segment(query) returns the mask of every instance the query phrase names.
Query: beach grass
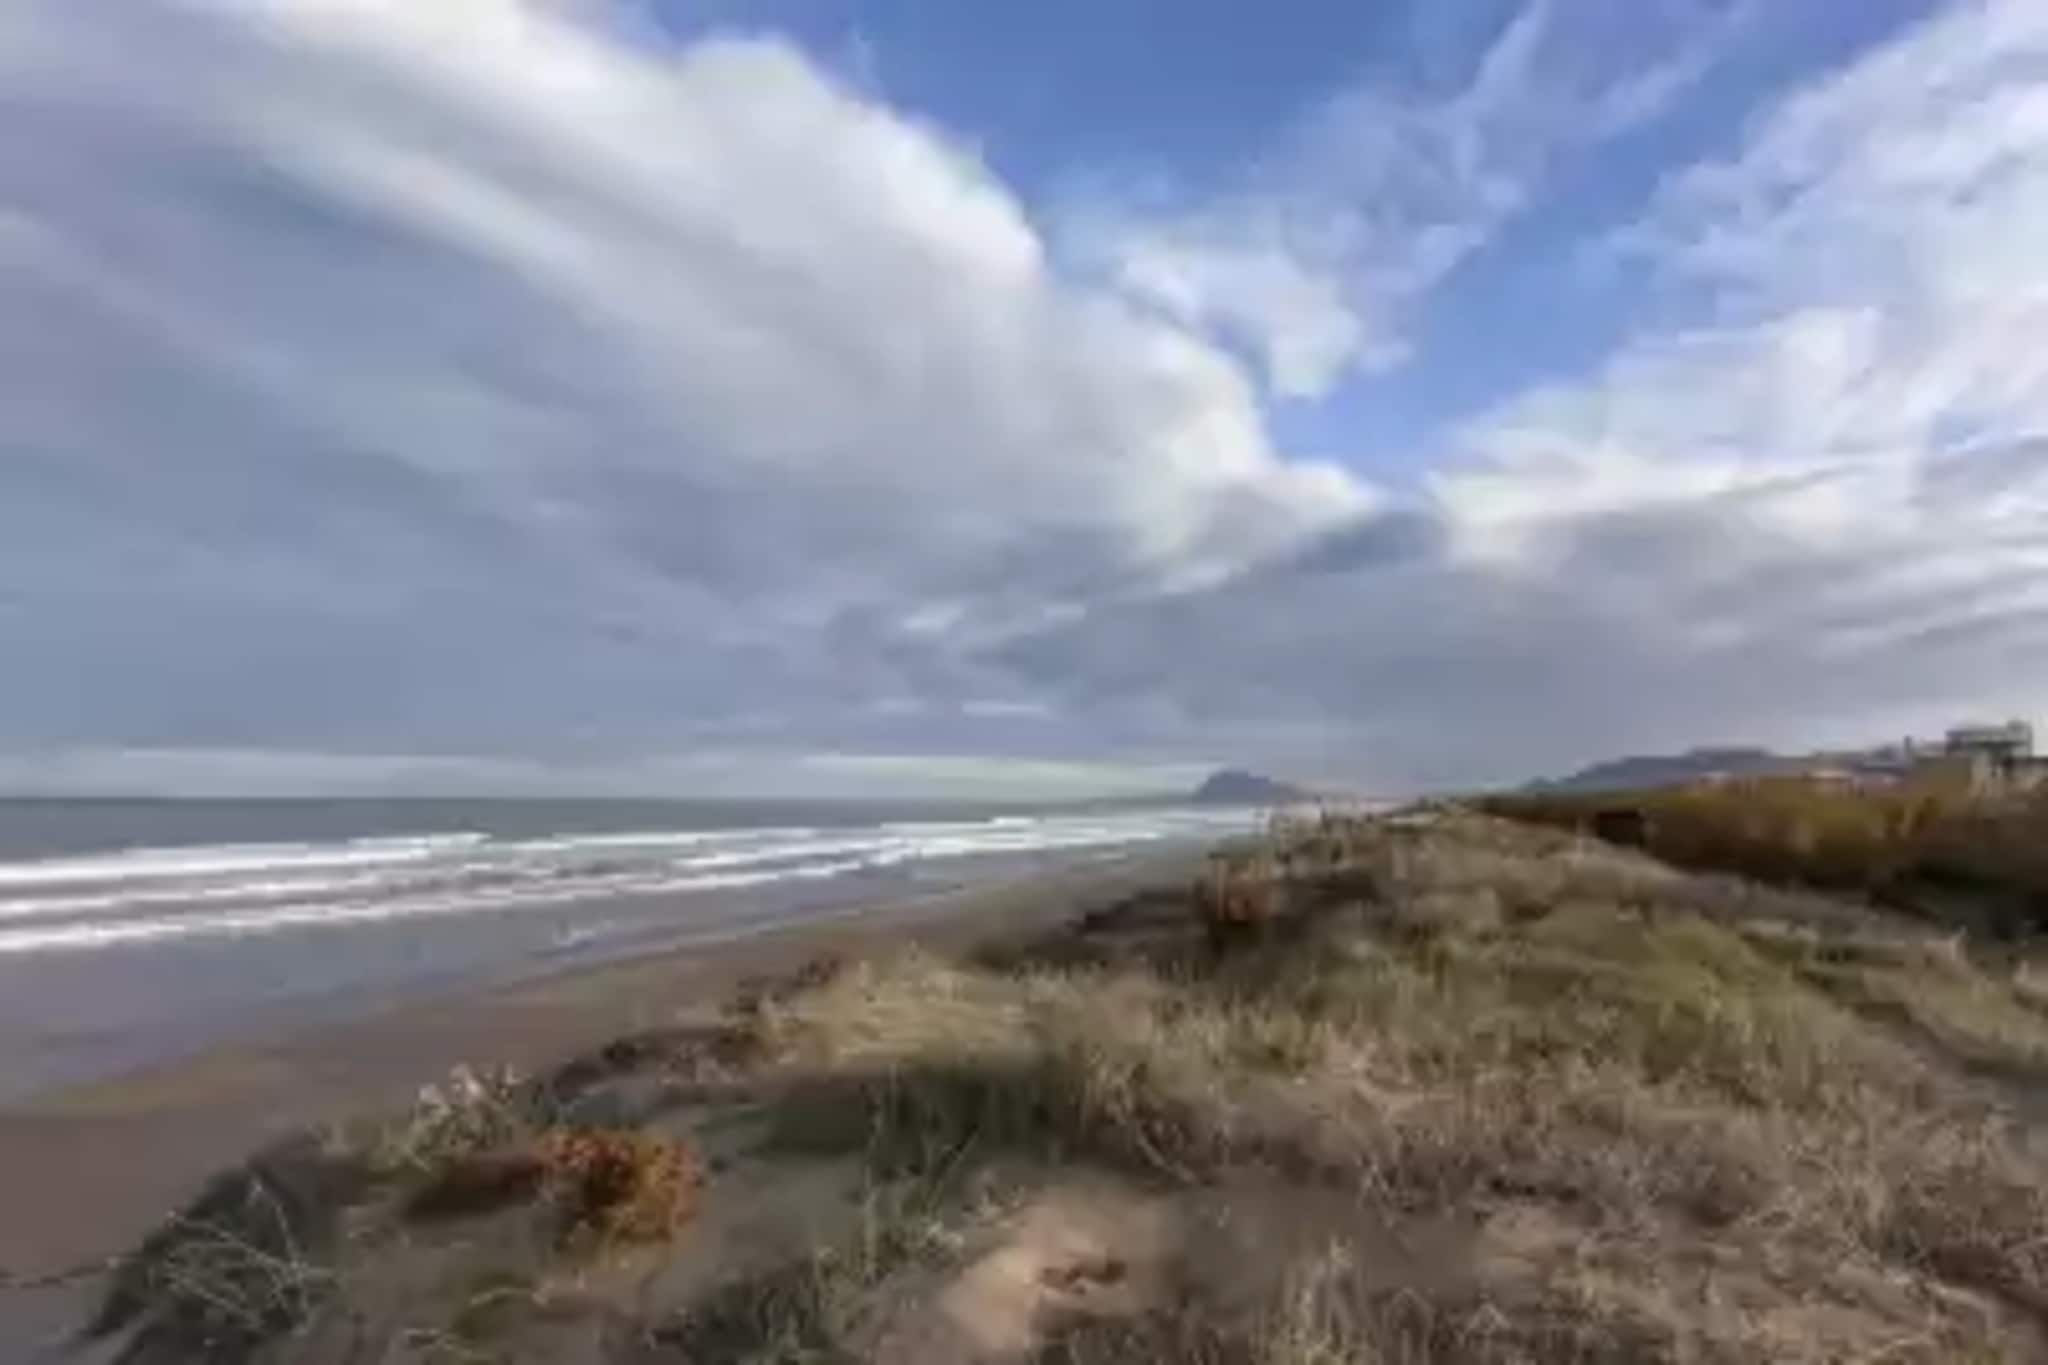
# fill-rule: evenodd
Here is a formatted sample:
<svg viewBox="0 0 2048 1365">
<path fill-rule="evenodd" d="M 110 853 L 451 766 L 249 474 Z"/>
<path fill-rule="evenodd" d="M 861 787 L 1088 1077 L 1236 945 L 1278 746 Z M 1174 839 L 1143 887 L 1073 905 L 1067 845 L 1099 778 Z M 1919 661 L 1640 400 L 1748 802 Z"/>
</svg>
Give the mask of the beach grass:
<svg viewBox="0 0 2048 1365">
<path fill-rule="evenodd" d="M 1948 932 L 1828 897 L 1699 875 L 1565 832 L 1450 811 L 1290 821 L 1220 854 L 1192 884 L 1132 895 L 1043 940 L 967 956 L 906 949 L 826 962 L 704 1019 L 548 1077 L 457 1078 L 404 1115 L 331 1142 L 327 1159 L 360 1177 L 336 1192 L 277 1297 L 237 1340 L 247 1359 L 691 1361 L 1397 1361 L 2028 1360 L 2048 1349 L 2048 1162 L 2029 1135 L 2048 1078 L 2048 1017 L 2030 980 Z M 119 1324 L 171 1361 L 192 1345 L 190 1287 L 134 1272 L 161 1297 L 134 1299 Z"/>
</svg>

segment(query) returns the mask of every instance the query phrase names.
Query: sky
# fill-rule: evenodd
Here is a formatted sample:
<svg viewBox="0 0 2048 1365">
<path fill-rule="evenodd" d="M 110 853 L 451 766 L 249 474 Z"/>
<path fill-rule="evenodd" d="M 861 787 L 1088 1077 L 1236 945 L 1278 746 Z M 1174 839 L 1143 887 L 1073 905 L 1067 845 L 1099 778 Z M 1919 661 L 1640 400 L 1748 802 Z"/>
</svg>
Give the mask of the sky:
<svg viewBox="0 0 2048 1365">
<path fill-rule="evenodd" d="M 1741 741 L 1795 748 L 1879 741 L 1973 717 L 2048 714 L 2048 7 L 2035 0 L 1837 5 L 1756 0 L 1276 0 L 758 0 L 20 0 L 0 8 L 0 790 L 145 793 L 444 792 L 1046 798 L 1180 787 L 1219 763 L 1384 794 L 1518 780 L 1616 754 Z"/>
</svg>

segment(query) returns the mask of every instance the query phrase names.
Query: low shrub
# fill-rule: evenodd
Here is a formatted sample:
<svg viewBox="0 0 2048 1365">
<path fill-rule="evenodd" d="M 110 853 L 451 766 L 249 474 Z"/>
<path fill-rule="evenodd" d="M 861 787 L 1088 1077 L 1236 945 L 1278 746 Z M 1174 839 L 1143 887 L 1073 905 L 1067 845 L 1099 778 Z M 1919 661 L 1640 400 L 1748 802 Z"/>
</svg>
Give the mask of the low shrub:
<svg viewBox="0 0 2048 1365">
<path fill-rule="evenodd" d="M 1270 852 L 1263 849 L 1251 852 L 1234 852 L 1215 855 L 1197 883 L 1193 899 L 1194 909 L 1213 943 L 1219 945 L 1263 934 L 1280 920 L 1287 908 L 1287 887 L 1281 862 Z"/>
<path fill-rule="evenodd" d="M 410 1217 L 433 1219 L 473 1216 L 515 1204 L 539 1202 L 551 1209 L 559 1242 L 663 1241 L 691 1218 L 701 1174 L 694 1154 L 683 1144 L 655 1133 L 633 1130 L 560 1128 L 509 1148 L 452 1154 L 421 1183 L 404 1205 Z"/>
<path fill-rule="evenodd" d="M 666 1240 L 694 1214 L 701 1173 L 693 1152 L 679 1142 L 651 1132 L 624 1130 L 562 1130 L 545 1136 L 537 1147 L 544 1183 L 551 1192 L 565 1240 L 592 1238 L 602 1242 Z"/>
</svg>

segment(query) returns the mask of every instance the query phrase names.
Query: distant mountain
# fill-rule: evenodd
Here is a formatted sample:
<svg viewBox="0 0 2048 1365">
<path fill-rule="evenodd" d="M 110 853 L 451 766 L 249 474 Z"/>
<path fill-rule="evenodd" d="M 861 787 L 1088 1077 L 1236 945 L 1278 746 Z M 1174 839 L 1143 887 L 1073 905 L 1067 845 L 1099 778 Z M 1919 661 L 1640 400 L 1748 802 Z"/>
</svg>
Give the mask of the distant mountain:
<svg viewBox="0 0 2048 1365">
<path fill-rule="evenodd" d="M 1194 800 L 1202 803 L 1244 805 L 1279 805 L 1312 800 L 1313 792 L 1267 777 L 1239 770 L 1227 769 L 1216 772 L 1203 782 L 1193 795 Z"/>
<path fill-rule="evenodd" d="M 1597 763 L 1561 779 L 1541 780 L 1529 784 L 1530 790 L 1578 792 L 1633 790 L 1672 786 L 1719 777 L 1751 777 L 1798 771 L 1813 761 L 1756 748 L 1699 748 L 1679 755 L 1633 756 Z"/>
</svg>

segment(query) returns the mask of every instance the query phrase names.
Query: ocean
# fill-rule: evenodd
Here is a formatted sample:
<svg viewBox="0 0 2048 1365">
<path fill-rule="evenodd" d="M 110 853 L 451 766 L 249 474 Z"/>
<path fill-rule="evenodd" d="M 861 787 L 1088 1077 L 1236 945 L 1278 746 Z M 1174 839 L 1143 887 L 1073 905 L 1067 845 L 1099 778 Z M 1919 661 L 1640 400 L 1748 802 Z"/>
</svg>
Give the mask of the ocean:
<svg viewBox="0 0 2048 1365">
<path fill-rule="evenodd" d="M 1119 855 L 1135 848 L 1217 838 L 1253 826 L 1259 812 L 1234 807 L 1103 805 L 1050 810 L 826 804 L 592 800 L 0 800 L 0 1100 L 107 1076 L 217 1044 L 459 986 L 509 980 L 845 912 L 862 905 Z"/>
</svg>

